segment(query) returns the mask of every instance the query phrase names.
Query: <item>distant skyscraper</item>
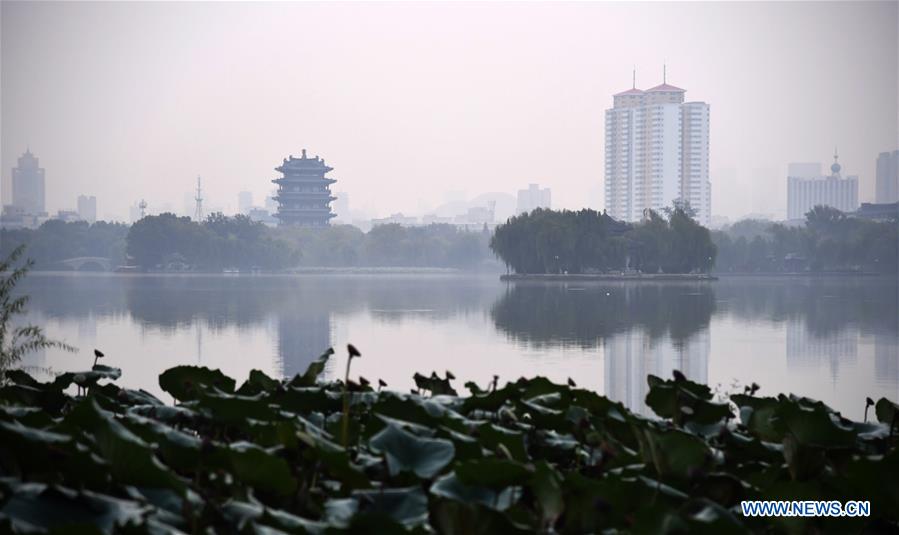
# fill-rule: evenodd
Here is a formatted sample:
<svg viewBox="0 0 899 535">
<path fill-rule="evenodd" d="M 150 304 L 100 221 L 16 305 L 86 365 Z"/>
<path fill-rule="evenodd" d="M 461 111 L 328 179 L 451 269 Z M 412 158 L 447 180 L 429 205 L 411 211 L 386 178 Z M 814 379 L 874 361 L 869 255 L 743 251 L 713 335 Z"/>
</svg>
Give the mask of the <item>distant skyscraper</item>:
<svg viewBox="0 0 899 535">
<path fill-rule="evenodd" d="M 345 192 L 338 192 L 334 193 L 335 199 L 333 203 L 333 211 L 335 214 L 335 219 L 344 222 L 350 222 L 351 220 L 349 205 L 349 195 Z"/>
<path fill-rule="evenodd" d="M 835 152 L 830 175 L 826 177 L 814 176 L 820 172 L 820 164 L 791 164 L 788 168 L 787 217 L 791 220 L 803 219 L 806 213 L 816 206 L 820 205 L 832 207 L 845 212 L 854 212 L 858 207 L 858 176 L 841 177 L 841 166 L 838 162 L 838 156 Z"/>
<path fill-rule="evenodd" d="M 18 160 L 18 165 L 12 169 L 12 204 L 21 209 L 27 214 L 40 214 L 45 212 L 45 170 L 39 167 L 39 160 L 28 149 Z"/>
<path fill-rule="evenodd" d="M 325 161 L 317 156 L 308 159 L 304 148 L 300 158 L 289 157 L 284 159 L 282 165 L 276 168 L 283 176 L 271 181 L 278 185 L 277 200 L 279 206 L 276 216 L 281 226 L 292 225 L 314 227 L 327 227 L 334 216 L 330 209 L 330 202 L 336 199 L 331 195 L 330 186 L 335 180 L 324 176 L 333 168 L 326 166 Z"/>
<path fill-rule="evenodd" d="M 249 213 L 253 206 L 253 197 L 252 192 L 248 191 L 240 191 L 238 194 L 238 209 L 239 213 L 245 215 Z"/>
<path fill-rule="evenodd" d="M 97 217 L 96 196 L 91 196 L 79 195 L 77 201 L 77 211 L 80 218 L 92 224 L 96 221 Z"/>
<path fill-rule="evenodd" d="M 635 88 L 613 95 L 613 107 L 605 111 L 605 207 L 609 215 L 620 220 L 635 222 L 643 218 L 645 210 L 650 209 L 658 212 L 671 205 L 688 203 L 695 212 L 697 221 L 704 226 L 710 226 L 711 208 L 711 186 L 709 180 L 709 104 L 702 102 L 684 102 L 685 90 L 669 85 L 663 75 L 663 83 L 645 91 Z"/>
<path fill-rule="evenodd" d="M 269 213 L 273 214 L 277 211 L 278 207 L 278 203 L 276 199 L 278 193 L 278 189 L 273 189 L 270 193 L 265 199 L 264 203 L 264 207 Z"/>
<path fill-rule="evenodd" d="M 540 189 L 539 184 L 529 184 L 528 189 L 518 191 L 517 202 L 517 213 L 528 213 L 537 208 L 543 208 L 547 209 L 551 208 L 551 190 L 548 188 Z"/>
<path fill-rule="evenodd" d="M 891 153 L 887 152 L 880 153 L 877 159 L 876 172 L 876 187 L 875 202 L 883 204 L 892 203 L 899 201 L 899 150 L 895 150 Z"/>
</svg>

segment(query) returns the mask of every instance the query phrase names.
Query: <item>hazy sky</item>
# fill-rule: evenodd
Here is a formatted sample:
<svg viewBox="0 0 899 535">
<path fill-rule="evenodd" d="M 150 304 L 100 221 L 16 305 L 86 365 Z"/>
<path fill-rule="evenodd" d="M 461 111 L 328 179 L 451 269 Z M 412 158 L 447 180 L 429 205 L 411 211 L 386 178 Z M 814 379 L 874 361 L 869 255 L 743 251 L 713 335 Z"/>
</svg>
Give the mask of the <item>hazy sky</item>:
<svg viewBox="0 0 899 535">
<path fill-rule="evenodd" d="M 613 93 L 631 87 L 631 69 L 636 63 L 638 88 L 660 84 L 663 62 L 668 64 L 668 82 L 687 89 L 687 99 L 711 103 L 712 213 L 734 217 L 754 212 L 785 216 L 786 168 L 790 161 L 821 161 L 826 167 L 837 144 L 844 172 L 861 176 L 860 200 L 872 200 L 876 154 L 897 148 L 897 69 L 897 3 L 325 3 L 25 3 L 2 1 L 2 91 L 0 95 L 3 201 L 9 203 L 9 177 L 17 156 L 29 145 L 46 170 L 48 210 L 73 209 L 78 193 L 97 195 L 99 216 L 126 219 L 129 205 L 144 197 L 154 212 L 167 203 L 178 212 L 200 173 L 211 206 L 235 210 L 237 191 L 250 189 L 260 203 L 281 159 L 304 148 L 325 158 L 339 181 L 332 189 L 349 192 L 351 208 L 383 215 L 441 205 L 448 191 L 463 191 L 470 197 L 493 190 L 513 193 L 533 181 L 551 187 L 554 207 L 603 206 L 603 116 Z"/>
</svg>

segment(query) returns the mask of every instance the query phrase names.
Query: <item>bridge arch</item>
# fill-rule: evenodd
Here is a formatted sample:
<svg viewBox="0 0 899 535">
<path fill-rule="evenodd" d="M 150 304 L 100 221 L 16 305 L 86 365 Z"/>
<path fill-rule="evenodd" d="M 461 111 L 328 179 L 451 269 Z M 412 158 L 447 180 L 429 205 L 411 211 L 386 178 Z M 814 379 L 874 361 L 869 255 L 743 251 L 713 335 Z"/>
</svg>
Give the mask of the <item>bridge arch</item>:
<svg viewBox="0 0 899 535">
<path fill-rule="evenodd" d="M 75 271 L 112 271 L 112 263 L 109 258 L 101 257 L 77 257 L 61 261 L 60 263 Z"/>
</svg>

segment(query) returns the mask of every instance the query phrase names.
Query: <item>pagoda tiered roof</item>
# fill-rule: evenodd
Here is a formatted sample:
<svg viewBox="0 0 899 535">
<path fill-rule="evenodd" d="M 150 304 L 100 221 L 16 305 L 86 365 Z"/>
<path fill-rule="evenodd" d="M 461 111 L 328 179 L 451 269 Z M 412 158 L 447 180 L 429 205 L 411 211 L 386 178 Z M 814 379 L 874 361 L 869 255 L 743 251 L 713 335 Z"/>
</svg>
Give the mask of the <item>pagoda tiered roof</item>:
<svg viewBox="0 0 899 535">
<path fill-rule="evenodd" d="M 324 174 L 334 169 L 326 165 L 324 159 L 320 159 L 317 155 L 313 158 L 308 158 L 304 148 L 300 158 L 295 158 L 292 154 L 287 158 L 283 159 L 282 165 L 275 168 L 276 171 L 287 174 L 299 171 L 310 171 L 319 174 Z"/>
<path fill-rule="evenodd" d="M 329 186 L 337 181 L 324 175 L 333 169 L 326 165 L 325 161 L 317 156 L 309 159 L 304 148 L 299 159 L 291 155 L 284 159 L 281 165 L 274 169 L 284 175 L 271 181 L 279 186 L 274 198 L 279 206 L 276 215 L 282 225 L 295 225 L 319 227 L 328 225 L 330 219 L 337 216 L 331 212 L 330 203 L 337 198 L 331 194 Z"/>
<path fill-rule="evenodd" d="M 280 185 L 284 183 L 307 182 L 324 183 L 328 185 L 335 183 L 337 180 L 319 175 L 300 175 L 286 174 L 286 176 L 271 180 L 271 182 Z"/>
</svg>

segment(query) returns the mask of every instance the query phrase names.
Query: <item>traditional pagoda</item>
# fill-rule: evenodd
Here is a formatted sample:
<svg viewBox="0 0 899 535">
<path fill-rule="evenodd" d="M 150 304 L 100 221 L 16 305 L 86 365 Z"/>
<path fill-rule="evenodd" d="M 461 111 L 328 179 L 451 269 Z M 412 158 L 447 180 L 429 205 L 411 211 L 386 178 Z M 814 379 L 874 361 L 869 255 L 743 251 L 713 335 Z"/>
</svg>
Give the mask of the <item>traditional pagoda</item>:
<svg viewBox="0 0 899 535">
<path fill-rule="evenodd" d="M 336 199 L 331 193 L 329 185 L 337 181 L 324 175 L 333 169 L 325 165 L 325 161 L 317 156 L 308 159 L 304 148 L 300 158 L 295 158 L 291 155 L 275 170 L 281 173 L 282 177 L 271 181 L 279 186 L 275 200 L 280 204 L 276 216 L 279 220 L 279 225 L 284 226 L 324 227 L 329 225 L 330 219 L 336 216 L 330 210 L 330 202 Z"/>
</svg>

